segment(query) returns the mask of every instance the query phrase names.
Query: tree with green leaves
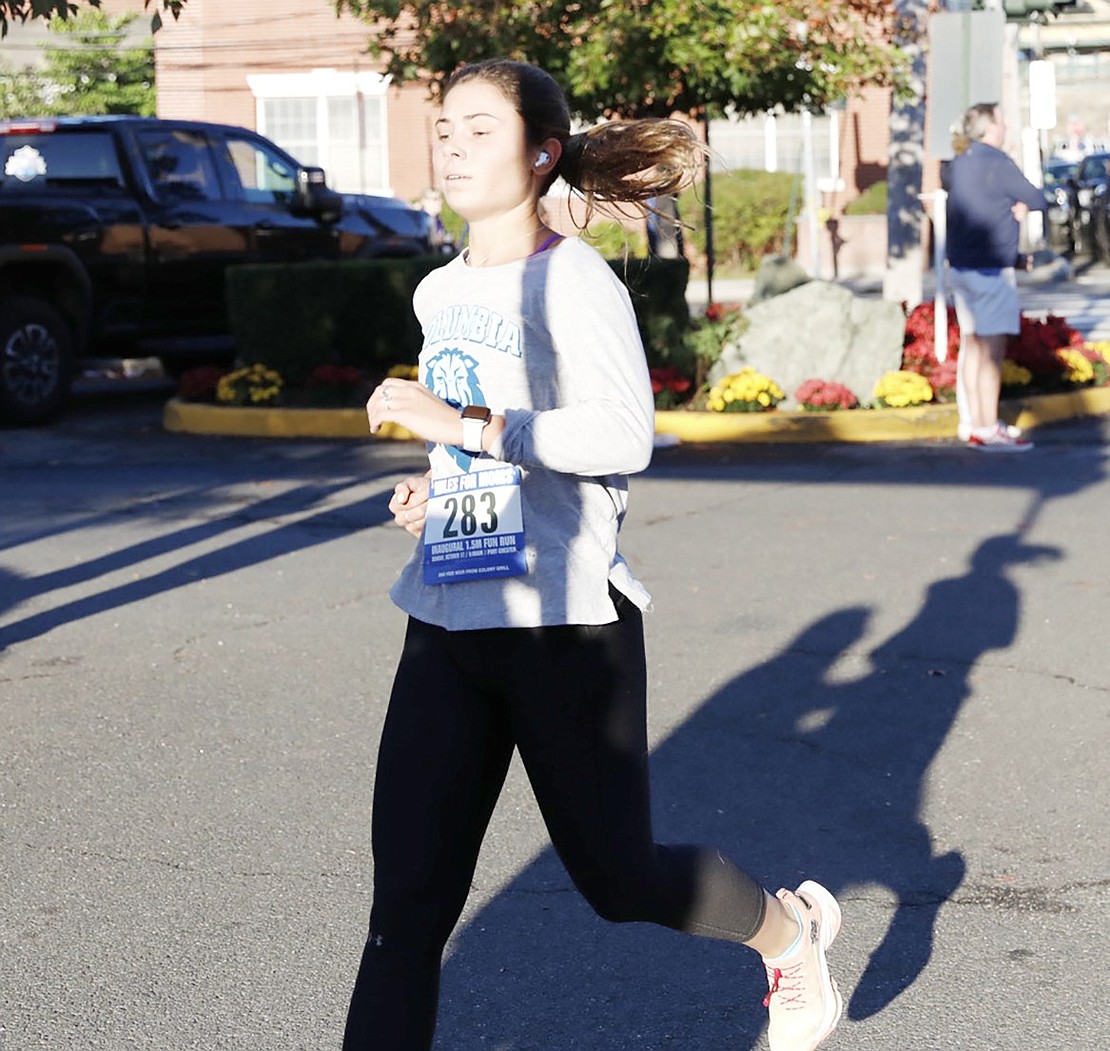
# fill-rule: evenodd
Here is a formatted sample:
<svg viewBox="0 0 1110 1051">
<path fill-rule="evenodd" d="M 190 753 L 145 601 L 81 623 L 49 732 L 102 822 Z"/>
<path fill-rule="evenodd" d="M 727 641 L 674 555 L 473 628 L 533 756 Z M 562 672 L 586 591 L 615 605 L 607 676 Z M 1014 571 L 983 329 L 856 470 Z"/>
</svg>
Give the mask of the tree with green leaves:
<svg viewBox="0 0 1110 1051">
<path fill-rule="evenodd" d="M 536 0 L 526 3 L 365 0 L 333 0 L 338 13 L 349 13 L 371 24 L 370 49 L 382 57 L 395 80 L 428 78 L 434 94 L 447 75 L 462 63 L 499 55 L 531 61 L 548 70 L 563 86 L 576 113 L 589 119 L 602 115 L 637 116 L 750 114 L 776 109 L 822 108 L 864 85 L 897 85 L 905 63 L 893 42 L 896 11 L 890 0 L 785 0 L 771 5 L 764 0 L 623 0 Z"/>
<path fill-rule="evenodd" d="M 54 18 L 67 19 L 75 15 L 84 7 L 99 8 L 102 0 L 35 0 L 0 0 L 0 37 L 7 35 L 9 21 L 25 22 L 36 19 L 50 20 Z M 156 32 L 162 25 L 162 11 L 168 12 L 176 21 L 188 0 L 159 0 L 144 0 L 144 7 L 149 9 L 153 2 L 155 7 L 151 23 L 152 32 Z"/>
<path fill-rule="evenodd" d="M 55 18 L 50 21 L 50 31 L 67 42 L 44 45 L 44 65 L 39 71 L 30 66 L 18 72 L 0 66 L 0 116 L 49 116 L 103 114 L 127 114 L 154 115 L 156 106 L 154 54 L 152 40 L 138 46 L 126 46 L 127 28 L 138 16 L 131 13 L 113 19 L 98 11 L 88 10 L 68 19 Z"/>
<path fill-rule="evenodd" d="M 0 120 L 16 117 L 31 117 L 47 115 L 50 97 L 55 87 L 38 68 L 29 65 L 20 70 L 0 61 Z"/>
</svg>

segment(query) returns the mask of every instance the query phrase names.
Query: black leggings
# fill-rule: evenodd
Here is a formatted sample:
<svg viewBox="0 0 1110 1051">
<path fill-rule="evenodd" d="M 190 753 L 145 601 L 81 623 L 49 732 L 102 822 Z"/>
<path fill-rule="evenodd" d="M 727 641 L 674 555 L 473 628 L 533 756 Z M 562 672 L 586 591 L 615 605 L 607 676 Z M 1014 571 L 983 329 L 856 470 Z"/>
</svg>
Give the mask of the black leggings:
<svg viewBox="0 0 1110 1051">
<path fill-rule="evenodd" d="M 441 954 L 467 897 L 483 836 L 503 784 L 514 746 L 519 752 L 553 844 L 574 883 L 599 915 L 614 922 L 648 921 L 687 932 L 739 942 L 750 940 L 763 921 L 763 889 L 716 850 L 693 846 L 664 846 L 654 843 L 650 814 L 646 720 L 646 673 L 641 614 L 631 602 L 614 592 L 620 620 L 608 625 L 450 632 L 410 619 L 380 744 L 373 800 L 374 898 L 367 940 L 348 1015 L 343 1051 L 423 1051 L 431 1046 L 435 1024 Z"/>
</svg>

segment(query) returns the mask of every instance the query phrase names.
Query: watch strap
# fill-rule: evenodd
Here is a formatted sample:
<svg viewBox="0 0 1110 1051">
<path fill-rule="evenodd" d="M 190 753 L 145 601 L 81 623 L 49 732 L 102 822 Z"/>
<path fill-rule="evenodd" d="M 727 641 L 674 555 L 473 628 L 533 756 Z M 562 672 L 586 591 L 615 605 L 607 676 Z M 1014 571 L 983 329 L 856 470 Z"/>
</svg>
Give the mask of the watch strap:
<svg viewBox="0 0 1110 1051">
<path fill-rule="evenodd" d="M 462 423 L 462 449 L 468 453 L 477 454 L 482 452 L 482 437 L 484 429 L 490 421 L 492 413 L 488 407 L 471 405 L 464 408 L 461 413 Z"/>
</svg>

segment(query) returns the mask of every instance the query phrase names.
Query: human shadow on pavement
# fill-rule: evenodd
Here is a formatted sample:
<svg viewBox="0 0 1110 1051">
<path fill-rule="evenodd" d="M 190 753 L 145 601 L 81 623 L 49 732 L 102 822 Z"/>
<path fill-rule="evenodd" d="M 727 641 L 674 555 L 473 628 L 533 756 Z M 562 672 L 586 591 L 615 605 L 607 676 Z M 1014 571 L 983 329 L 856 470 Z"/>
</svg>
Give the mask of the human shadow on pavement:
<svg viewBox="0 0 1110 1051">
<path fill-rule="evenodd" d="M 0 569 L 0 615 L 38 596 L 85 583 L 203 543 L 209 543 L 266 520 L 295 513 L 299 516 L 251 536 L 234 539 L 217 549 L 189 555 L 173 565 L 81 597 L 70 599 L 0 626 L 0 653 L 13 644 L 33 639 L 63 625 L 141 601 L 161 593 L 240 570 L 389 521 L 387 486 L 359 500 L 311 513 L 312 509 L 352 487 L 349 481 L 320 485 L 303 485 L 212 518 L 190 519 L 189 523 L 75 565 L 36 576 L 22 577 Z"/>
<path fill-rule="evenodd" d="M 695 840 L 714 844 L 771 888 L 815 877 L 843 900 L 846 924 L 852 924 L 852 899 L 868 894 L 889 896 L 894 909 L 886 933 L 872 950 L 856 989 L 843 989 L 849 1019 L 872 1017 L 912 985 L 929 963 L 937 912 L 962 881 L 966 864 L 958 850 L 936 852 L 921 810 L 928 771 L 970 692 L 969 676 L 984 655 L 1012 644 L 1021 614 L 1021 596 L 1008 574 L 1015 566 L 1060 556 L 1056 549 L 1026 543 L 1019 533 L 983 540 L 963 573 L 932 584 L 913 620 L 865 654 L 858 649 L 871 613 L 864 607 L 844 608 L 810 623 L 774 657 L 736 676 L 714 694 L 651 755 L 659 841 Z M 764 1024 L 762 972 L 754 953 L 649 927 L 606 927 L 580 900 L 548 847 L 458 932 L 446 969 L 437 1051 L 493 1047 L 503 1051 L 534 1049 L 735 1048 L 757 1046 Z M 851 679 L 834 668 L 846 655 L 867 667 Z"/>
</svg>

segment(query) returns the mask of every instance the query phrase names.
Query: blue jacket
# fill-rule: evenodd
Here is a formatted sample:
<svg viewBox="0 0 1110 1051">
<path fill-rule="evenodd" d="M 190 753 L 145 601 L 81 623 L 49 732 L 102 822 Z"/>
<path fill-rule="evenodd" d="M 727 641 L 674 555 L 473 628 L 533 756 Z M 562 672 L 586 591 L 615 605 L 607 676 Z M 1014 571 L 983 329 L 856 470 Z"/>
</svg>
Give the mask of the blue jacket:
<svg viewBox="0 0 1110 1051">
<path fill-rule="evenodd" d="M 951 266 L 961 269 L 1001 268 L 1014 266 L 1018 256 L 1019 224 L 1013 217 L 1010 206 L 1021 201 L 1032 210 L 1045 210 L 1046 202 L 1043 192 L 1027 180 L 1013 160 L 1004 152 L 982 142 L 972 142 L 966 151 L 950 161 L 942 175 L 942 182 L 947 192 L 947 258 Z"/>
</svg>

